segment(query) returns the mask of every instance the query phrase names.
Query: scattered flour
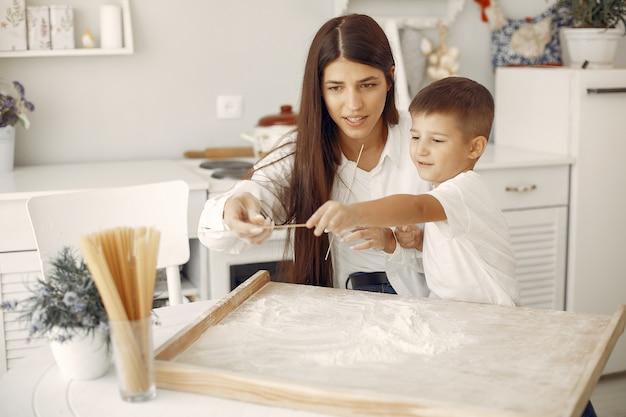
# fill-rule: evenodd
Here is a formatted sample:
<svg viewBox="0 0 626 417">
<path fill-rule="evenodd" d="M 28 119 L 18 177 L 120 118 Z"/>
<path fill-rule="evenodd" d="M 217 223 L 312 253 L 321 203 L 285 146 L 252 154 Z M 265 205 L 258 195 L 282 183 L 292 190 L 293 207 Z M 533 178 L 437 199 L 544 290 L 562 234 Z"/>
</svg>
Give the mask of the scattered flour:
<svg viewBox="0 0 626 417">
<path fill-rule="evenodd" d="M 327 294 L 313 291 L 311 286 L 288 286 L 286 291 L 251 298 L 220 323 L 207 330 L 200 339 L 178 357 L 177 361 L 212 367 L 265 373 L 279 367 L 282 373 L 289 373 L 289 367 L 294 368 L 293 372 L 301 372 L 304 367 L 320 372 L 324 369 L 377 367 L 401 364 L 419 357 L 431 357 L 455 348 L 468 341 L 462 330 L 464 323 L 449 321 L 422 307 L 412 299 L 397 296 L 377 297 L 353 291 L 332 291 Z"/>
</svg>

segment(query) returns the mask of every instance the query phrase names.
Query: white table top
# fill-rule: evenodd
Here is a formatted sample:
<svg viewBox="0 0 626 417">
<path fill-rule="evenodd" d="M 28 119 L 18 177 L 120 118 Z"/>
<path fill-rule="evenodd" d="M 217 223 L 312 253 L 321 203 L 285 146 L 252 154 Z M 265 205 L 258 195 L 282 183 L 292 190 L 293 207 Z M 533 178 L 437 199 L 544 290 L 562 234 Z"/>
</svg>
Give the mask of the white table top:
<svg viewBox="0 0 626 417">
<path fill-rule="evenodd" d="M 478 171 L 485 170 L 515 168 L 521 168 L 547 166 L 571 165 L 575 162 L 574 158 L 569 156 L 550 153 L 532 151 L 501 145 L 489 143 L 486 148 L 484 153 L 478 161 L 475 168 Z"/>
<path fill-rule="evenodd" d="M 189 168 L 174 160 L 144 160 L 142 161 L 126 161 L 82 163 L 51 165 L 19 166 L 9 173 L 0 174 L 0 200 L 9 200 L 26 199 L 35 195 L 96 188 L 135 185 L 164 181 L 183 180 L 188 184 L 191 190 L 208 190 L 208 181 L 200 176 L 193 173 Z"/>
<path fill-rule="evenodd" d="M 325 415 L 301 411 L 291 410 L 183 392 L 157 388 L 157 397 L 145 403 L 128 403 L 123 401 L 119 395 L 114 366 L 104 377 L 91 381 L 75 381 L 67 380 L 60 374 L 48 345 L 34 351 L 32 355 L 13 368 L 0 379 L 0 417 L 108 417 L 112 416 L 119 417 L 129 416 L 136 417 L 208 416 L 241 417 L 249 416 L 284 417 L 321 417 Z M 159 346 L 197 316 L 209 308 L 215 301 L 209 300 L 161 308 L 156 310 L 162 324 L 154 327 L 154 348 Z"/>
<path fill-rule="evenodd" d="M 0 174 L 0 200 L 26 199 L 34 195 L 92 188 L 122 186 L 178 179 L 183 180 L 189 184 L 191 190 L 209 189 L 209 180 L 197 167 L 203 159 L 188 159 L 186 160 L 146 160 L 80 163 L 50 165 L 18 166 L 10 173 Z M 477 164 L 476 169 L 483 170 L 572 164 L 575 160 L 569 156 L 524 150 L 493 144 L 488 144 L 486 151 Z"/>
</svg>

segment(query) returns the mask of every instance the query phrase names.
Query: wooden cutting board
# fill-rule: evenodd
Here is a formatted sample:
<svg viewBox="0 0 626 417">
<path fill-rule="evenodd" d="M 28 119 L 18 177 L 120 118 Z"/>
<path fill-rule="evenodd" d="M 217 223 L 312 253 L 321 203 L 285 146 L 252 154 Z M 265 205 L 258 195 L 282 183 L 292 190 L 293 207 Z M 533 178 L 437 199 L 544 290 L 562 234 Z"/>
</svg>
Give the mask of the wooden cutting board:
<svg viewBox="0 0 626 417">
<path fill-rule="evenodd" d="M 228 148 L 207 148 L 201 151 L 188 151 L 184 152 L 184 157 L 189 158 L 197 158 L 216 159 L 223 158 L 246 157 L 254 157 L 254 152 L 252 147 L 232 147 Z"/>
<path fill-rule="evenodd" d="M 165 343 L 154 353 L 157 387 L 344 416 L 580 416 L 617 340 L 623 331 L 626 320 L 626 306 L 619 306 L 613 317 L 557 311 L 427 299 L 271 282 L 267 271 L 259 271 L 211 309 Z"/>
</svg>

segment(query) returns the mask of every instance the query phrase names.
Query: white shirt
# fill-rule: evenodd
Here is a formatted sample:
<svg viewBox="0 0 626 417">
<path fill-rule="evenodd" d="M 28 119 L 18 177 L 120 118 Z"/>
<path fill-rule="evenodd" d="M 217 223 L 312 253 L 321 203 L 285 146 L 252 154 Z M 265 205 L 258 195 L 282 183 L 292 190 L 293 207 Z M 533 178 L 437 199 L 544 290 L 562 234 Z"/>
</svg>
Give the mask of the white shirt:
<svg viewBox="0 0 626 417">
<path fill-rule="evenodd" d="M 496 205 L 480 175 L 473 171 L 468 171 L 440 184 L 430 192 L 442 205 L 448 220 L 426 223 L 424 228 L 423 267 L 428 287 L 431 291 L 430 297 L 465 301 L 515 306 L 520 304 L 518 283 L 515 278 L 515 259 L 510 240 L 508 225 L 501 211 Z"/>
<path fill-rule="evenodd" d="M 369 172 L 356 168 L 356 164 L 343 156 L 337 171 L 331 197 L 333 200 L 349 203 L 372 200 L 393 194 L 405 193 L 416 194 L 430 191 L 430 184 L 421 179 L 409 156 L 411 121 L 408 112 L 401 113 L 398 125 L 389 128 L 386 144 L 377 165 Z M 198 234 L 201 242 L 211 249 L 237 253 L 247 250 L 250 245 L 225 229 L 222 219 L 224 203 L 229 196 L 246 191 L 258 198 L 261 203 L 263 211 L 278 224 L 285 222 L 285 209 L 282 203 L 277 197 L 277 189 L 289 186 L 289 178 L 293 164 L 293 156 L 289 156 L 278 162 L 256 170 L 251 180 L 238 182 L 228 193 L 208 199 L 200 218 Z M 345 282 L 349 274 L 355 272 L 364 272 L 387 271 L 390 282 L 398 294 L 420 296 L 428 296 L 428 290 L 419 269 L 397 266 L 391 269 L 386 268 L 390 256 L 382 251 L 368 250 L 361 251 L 350 249 L 355 243 L 342 243 L 337 236 L 332 243 L 332 254 L 334 275 L 333 280 L 335 288 L 345 288 Z M 294 151 L 292 146 L 287 146 L 271 154 L 270 162 Z M 286 137 L 283 141 L 295 144 L 296 133 Z M 396 244 L 396 252 L 408 251 Z M 345 195 L 349 187 L 350 193 L 346 202 Z M 413 254 L 418 251 L 410 250 Z"/>
</svg>

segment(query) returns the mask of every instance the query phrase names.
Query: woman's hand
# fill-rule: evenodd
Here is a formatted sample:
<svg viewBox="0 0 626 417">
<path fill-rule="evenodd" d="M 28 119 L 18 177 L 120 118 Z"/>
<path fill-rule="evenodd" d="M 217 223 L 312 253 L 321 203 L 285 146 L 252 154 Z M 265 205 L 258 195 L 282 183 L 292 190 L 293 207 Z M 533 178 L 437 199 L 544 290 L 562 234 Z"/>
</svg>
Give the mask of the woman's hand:
<svg viewBox="0 0 626 417">
<path fill-rule="evenodd" d="M 227 227 L 237 236 L 252 244 L 259 244 L 269 239 L 272 233 L 272 221 L 261 214 L 261 207 L 260 203 L 256 197 L 249 193 L 242 193 L 228 198 L 224 206 L 223 220 Z"/>
<path fill-rule="evenodd" d="M 423 243 L 423 230 L 419 226 L 415 225 L 405 225 L 396 227 L 395 232 L 395 236 L 398 243 L 401 247 L 406 248 L 414 248 L 422 251 Z"/>
<path fill-rule="evenodd" d="M 358 229 L 353 231 L 341 239 L 344 242 L 364 241 L 351 247 L 353 249 L 358 250 L 371 249 L 384 251 L 387 253 L 394 253 L 396 246 L 396 240 L 391 229 L 387 228 L 379 228 L 376 227 L 372 228 L 368 228 Z"/>
</svg>

